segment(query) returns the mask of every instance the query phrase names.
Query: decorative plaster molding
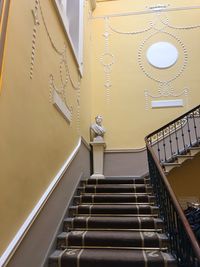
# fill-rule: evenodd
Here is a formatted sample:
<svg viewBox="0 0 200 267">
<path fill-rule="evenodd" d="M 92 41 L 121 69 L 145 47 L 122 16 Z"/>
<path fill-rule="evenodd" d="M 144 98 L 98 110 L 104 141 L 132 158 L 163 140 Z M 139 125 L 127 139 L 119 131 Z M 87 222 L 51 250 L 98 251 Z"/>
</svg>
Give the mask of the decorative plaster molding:
<svg viewBox="0 0 200 267">
<path fill-rule="evenodd" d="M 92 16 L 91 19 L 102 19 L 116 17 L 120 17 L 133 16 L 137 15 L 152 14 L 159 12 L 167 12 L 182 11 L 199 10 L 200 8 L 200 6 L 199 5 L 193 6 L 189 6 L 171 7 L 167 7 L 165 8 L 163 4 L 163 7 L 157 9 L 146 7 L 147 8 L 141 11 L 132 11 L 128 12 L 114 13 L 107 14 L 99 16 Z M 152 6 L 154 7 L 155 6 L 156 8 L 156 5 Z"/>
<path fill-rule="evenodd" d="M 81 100 L 81 94 L 80 90 L 75 91 L 77 92 L 77 121 L 76 119 L 77 123 L 77 131 L 78 135 L 81 135 L 81 124 L 80 126 L 81 122 L 80 110 Z"/>
<path fill-rule="evenodd" d="M 175 46 L 169 42 L 161 41 L 163 42 L 156 42 L 151 45 L 150 46 L 147 51 L 146 53 L 146 57 L 150 65 L 156 68 L 161 69 L 166 69 L 171 67 L 176 64 L 177 61 L 179 56 L 179 53 L 176 47 L 177 46 Z"/>
<path fill-rule="evenodd" d="M 33 36 L 32 45 L 31 67 L 30 68 L 30 78 L 33 79 L 33 71 L 35 56 L 35 47 L 36 41 L 37 29 L 40 24 L 39 17 L 39 11 L 41 16 L 42 21 L 51 46 L 55 52 L 60 58 L 59 70 L 61 87 L 59 89 L 55 84 L 54 75 L 50 73 L 50 86 L 49 99 L 52 104 L 53 102 L 53 92 L 55 91 L 63 101 L 62 105 L 61 112 L 64 111 L 63 115 L 66 117 L 67 112 L 68 122 L 72 121 L 72 113 L 73 107 L 68 104 L 67 97 L 67 90 L 68 82 L 69 80 L 73 89 L 77 92 L 76 96 L 77 102 L 77 132 L 80 133 L 80 85 L 81 77 L 78 70 L 78 81 L 75 83 L 70 72 L 68 63 L 67 59 L 66 50 L 67 50 L 65 44 L 62 49 L 58 48 L 49 31 L 40 0 L 35 0 L 35 8 L 32 12 L 34 20 Z M 59 101 L 60 105 L 62 103 Z M 64 106 L 62 106 L 65 105 L 65 109 Z"/>
<path fill-rule="evenodd" d="M 196 29 L 200 28 L 200 24 L 193 25 L 181 26 L 175 26 L 169 23 L 169 20 L 165 14 L 165 19 L 163 20 L 161 16 L 160 19 L 160 20 L 163 24 L 164 25 L 172 29 L 179 30 L 187 30 Z"/>
<path fill-rule="evenodd" d="M 101 58 L 102 65 L 104 66 L 104 71 L 106 75 L 106 81 L 104 85 L 105 87 L 110 88 L 112 85 L 110 81 L 110 75 L 111 67 L 114 63 L 114 56 L 110 53 L 108 49 L 108 45 L 109 37 L 111 33 L 107 30 L 113 31 L 111 32 L 122 35 L 132 35 L 143 34 L 151 31 L 150 35 L 147 36 L 141 44 L 138 51 L 138 60 L 139 66 L 142 71 L 146 77 L 158 83 L 158 95 L 153 95 L 146 90 L 145 91 L 145 95 L 146 109 L 148 109 L 148 97 L 154 98 L 165 97 L 171 96 L 176 98 L 184 95 L 186 99 L 185 101 L 188 105 L 188 96 L 189 90 L 185 87 L 182 92 L 176 94 L 171 83 L 180 77 L 186 68 L 188 60 L 188 53 L 186 48 L 184 44 L 178 36 L 174 32 L 170 32 L 170 29 L 181 30 L 188 30 L 200 27 L 200 25 L 193 25 L 181 27 L 177 27 L 170 24 L 166 14 L 162 17 L 161 12 L 163 8 L 168 9 L 167 5 L 154 5 L 150 10 L 155 9 L 153 13 L 155 14 L 153 21 L 149 21 L 149 25 L 142 29 L 134 31 L 122 31 L 117 29 L 112 26 L 110 22 L 110 18 L 116 16 L 109 15 L 103 17 L 106 25 L 104 34 L 106 51 Z M 142 57 L 144 54 L 144 47 L 156 34 L 162 34 L 167 36 L 173 39 L 178 45 L 182 50 L 183 60 L 182 65 L 179 64 L 179 68 L 175 74 L 167 79 L 163 79 L 158 76 L 155 76 L 155 70 L 153 74 L 152 72 L 146 70 L 145 66 L 143 63 Z M 106 55 L 109 59 L 105 65 L 104 63 Z M 123 16 L 129 15 L 140 14 L 137 12 L 133 14 L 123 14 Z M 109 96 L 109 89 L 108 94 Z"/>
<path fill-rule="evenodd" d="M 150 10 L 157 11 L 166 10 L 164 9 L 169 8 L 170 4 L 157 4 L 152 6 L 146 7 Z"/>
<path fill-rule="evenodd" d="M 53 103 L 56 108 L 60 111 L 66 120 L 70 123 L 72 119 L 72 111 L 68 109 L 68 108 L 62 100 L 61 98 L 55 90 L 53 90 Z"/>
<path fill-rule="evenodd" d="M 179 37 L 178 37 L 174 34 L 162 29 L 154 29 L 157 30 L 145 38 L 143 42 L 141 44 L 138 51 L 138 62 L 139 66 L 142 71 L 146 76 L 148 78 L 160 84 L 168 84 L 180 77 L 184 70 L 185 70 L 188 60 L 188 55 L 187 50 L 185 46 Z M 155 76 L 146 70 L 144 65 L 142 61 L 142 57 L 144 54 L 143 50 L 145 45 L 151 38 L 160 33 L 165 34 L 170 37 L 174 39 L 179 45 L 182 48 L 184 57 L 182 65 L 178 71 L 170 78 L 167 80 L 162 80 L 158 77 Z"/>
<path fill-rule="evenodd" d="M 172 107 L 180 107 L 184 106 L 184 104 L 183 99 L 178 99 L 174 100 L 174 99 L 172 100 L 157 100 L 151 101 L 151 107 L 153 108 L 157 108 Z"/>
<path fill-rule="evenodd" d="M 32 47 L 31 56 L 30 69 L 29 76 L 31 80 L 33 78 L 33 74 L 35 58 L 36 42 L 37 31 L 38 27 L 40 24 L 38 14 L 39 3 L 38 0 L 35 1 L 35 6 L 34 10 L 31 10 L 32 12 L 34 23 L 32 38 Z"/>
<path fill-rule="evenodd" d="M 167 84 L 166 86 L 165 84 L 161 91 L 160 87 L 157 95 L 154 95 L 152 94 L 147 90 L 144 91 L 145 101 L 145 109 L 148 110 L 149 108 L 149 101 L 151 101 L 151 99 L 154 99 L 170 97 L 174 97 L 175 99 L 180 97 L 183 96 L 185 97 L 185 106 L 188 107 L 189 103 L 188 98 L 189 90 L 188 88 L 184 88 L 180 93 L 175 93 L 172 87 L 170 87 L 170 84 Z"/>
<path fill-rule="evenodd" d="M 100 61 L 103 66 L 104 71 L 105 75 L 105 81 L 104 86 L 106 89 L 106 95 L 107 103 L 111 102 L 110 101 L 110 88 L 112 87 L 111 78 L 112 66 L 115 62 L 115 58 L 113 54 L 110 51 L 110 47 L 109 49 L 110 44 L 109 42 L 109 38 L 111 34 L 109 31 L 109 29 L 108 18 L 105 18 L 105 31 L 103 35 L 103 36 L 105 39 L 105 48 L 104 53 L 101 55 L 100 60 Z"/>
<path fill-rule="evenodd" d="M 107 19 L 109 29 L 115 33 L 119 34 L 128 35 L 134 35 L 144 33 L 150 31 L 153 27 L 154 25 L 152 21 L 149 21 L 149 26 L 146 27 L 146 28 L 134 31 L 121 31 L 117 29 L 112 26 L 111 27 L 109 16 Z"/>
</svg>

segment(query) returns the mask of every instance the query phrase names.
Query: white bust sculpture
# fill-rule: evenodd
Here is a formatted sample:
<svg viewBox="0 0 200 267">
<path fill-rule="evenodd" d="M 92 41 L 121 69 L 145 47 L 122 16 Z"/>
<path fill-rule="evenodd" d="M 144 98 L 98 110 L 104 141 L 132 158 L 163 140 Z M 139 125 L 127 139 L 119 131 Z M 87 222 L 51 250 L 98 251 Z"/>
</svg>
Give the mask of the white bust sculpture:
<svg viewBox="0 0 200 267">
<path fill-rule="evenodd" d="M 95 123 L 92 124 L 91 127 L 90 127 L 94 137 L 94 140 L 98 141 L 99 140 L 103 140 L 103 137 L 106 131 L 104 127 L 102 125 L 102 117 L 101 115 L 97 115 L 95 118 Z"/>
</svg>

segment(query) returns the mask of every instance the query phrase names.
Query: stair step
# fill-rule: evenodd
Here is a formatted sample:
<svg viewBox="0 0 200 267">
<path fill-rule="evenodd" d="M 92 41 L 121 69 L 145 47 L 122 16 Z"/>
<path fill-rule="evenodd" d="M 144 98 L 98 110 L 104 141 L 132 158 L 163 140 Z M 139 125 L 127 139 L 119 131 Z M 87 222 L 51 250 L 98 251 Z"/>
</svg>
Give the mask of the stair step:
<svg viewBox="0 0 200 267">
<path fill-rule="evenodd" d="M 65 247 L 80 247 L 84 248 L 89 247 L 114 247 L 139 248 L 137 249 L 146 247 L 149 248 L 153 248 L 166 249 L 168 242 L 167 236 L 164 234 L 160 234 L 156 232 L 144 232 L 122 231 L 100 231 L 94 230 L 96 231 L 77 231 L 65 232 L 61 233 L 58 237 L 57 246 L 58 249 L 61 249 Z"/>
<path fill-rule="evenodd" d="M 193 159 L 193 156 L 189 155 L 177 155 L 177 163 L 181 164 L 187 160 L 189 160 Z"/>
<path fill-rule="evenodd" d="M 93 204 L 100 203 L 122 203 L 142 203 L 153 203 L 155 202 L 155 198 L 154 196 L 144 195 L 115 195 L 111 194 L 107 195 L 103 194 L 99 195 L 93 194 L 84 194 L 86 195 L 76 196 L 74 198 L 74 203 L 77 204 L 89 203 Z"/>
<path fill-rule="evenodd" d="M 158 213 L 158 207 L 149 205 L 126 205 L 128 204 L 122 205 L 113 204 L 111 205 L 99 205 L 101 204 L 95 205 L 85 205 L 81 204 L 83 205 L 71 206 L 69 209 L 70 214 L 74 216 L 81 214 L 93 215 L 94 214 L 104 215 L 108 214 L 117 215 L 121 214 L 128 215 L 137 215 L 144 214 L 153 215 L 157 215 Z"/>
<path fill-rule="evenodd" d="M 177 167 L 180 167 L 182 165 L 179 163 L 172 162 L 174 163 L 163 163 L 164 168 L 166 173 L 168 173 L 173 169 Z"/>
<path fill-rule="evenodd" d="M 83 193 L 148 193 L 152 192 L 152 187 L 144 184 L 132 184 L 131 186 L 126 184 L 115 184 L 111 185 L 106 184 L 104 185 L 87 185 L 84 187 L 79 187 L 78 190 L 79 191 Z"/>
<path fill-rule="evenodd" d="M 111 217 L 107 216 L 103 217 L 96 216 L 92 217 L 91 216 L 87 217 L 80 217 L 68 218 L 64 220 L 64 222 L 63 231 L 67 232 L 69 230 L 75 230 L 79 229 L 84 230 L 100 229 L 109 230 L 114 229 L 118 230 L 127 229 L 135 231 L 140 231 L 144 230 L 149 231 L 150 229 L 154 231 L 159 230 L 159 231 L 163 229 L 163 222 L 161 219 L 152 217 L 120 217 Z"/>
<path fill-rule="evenodd" d="M 86 267 L 90 266 L 95 267 L 155 267 L 177 267 L 176 261 L 171 254 L 167 253 L 169 242 L 167 236 L 163 233 L 164 225 L 163 221 L 158 217 L 159 213 L 159 209 L 155 205 L 156 199 L 153 195 L 153 191 L 150 185 L 150 180 L 145 178 L 124 177 L 118 178 L 109 177 L 104 179 L 91 179 L 83 180 L 77 191 L 78 195 L 74 197 L 74 205 L 69 208 L 69 218 L 64 219 L 63 231 L 57 238 L 57 250 L 50 256 L 49 267 Z"/>
<path fill-rule="evenodd" d="M 103 195 L 108 195 L 106 196 L 113 194 L 111 195 L 121 196 L 125 195 L 132 196 L 136 196 L 140 195 L 147 196 L 153 196 L 152 193 L 153 192 L 143 193 L 145 192 L 139 193 L 131 193 L 121 192 L 123 193 L 115 192 L 117 193 L 113 192 L 111 193 L 107 192 L 109 193 L 105 192 L 99 193 L 99 192 L 97 193 L 90 193 L 80 192 L 80 195 L 95 195 L 93 194 L 97 195 L 95 196 L 100 195 L 98 196 Z M 152 192 L 152 187 L 151 190 Z"/>
<path fill-rule="evenodd" d="M 194 156 L 200 152 L 200 146 L 196 147 L 190 147 L 189 150 L 189 154 L 192 156 Z"/>
<path fill-rule="evenodd" d="M 172 255 L 168 253 L 162 252 L 158 250 L 137 250 L 115 249 L 67 249 L 63 251 L 61 250 L 56 250 L 50 257 L 50 267 L 60 267 L 58 266 L 66 267 L 70 266 L 71 267 L 78 267 L 76 266 L 86 267 L 90 266 L 95 267 L 102 267 L 100 266 L 109 267 L 134 267 L 132 266 L 141 267 L 147 266 L 152 267 L 177 267 L 176 262 Z"/>
<path fill-rule="evenodd" d="M 124 177 L 117 178 L 113 177 L 108 177 L 110 178 L 100 179 L 91 179 L 81 180 L 82 184 L 87 185 L 92 185 L 109 184 L 149 184 L 150 179 L 146 178 L 142 178 L 126 177 L 122 178 Z"/>
</svg>

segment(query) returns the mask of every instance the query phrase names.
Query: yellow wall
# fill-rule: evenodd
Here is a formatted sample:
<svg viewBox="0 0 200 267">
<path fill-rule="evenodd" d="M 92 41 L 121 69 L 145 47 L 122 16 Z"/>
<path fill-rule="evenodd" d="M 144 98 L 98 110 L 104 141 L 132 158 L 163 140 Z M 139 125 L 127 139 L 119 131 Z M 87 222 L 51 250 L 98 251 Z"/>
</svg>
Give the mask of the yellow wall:
<svg viewBox="0 0 200 267">
<path fill-rule="evenodd" d="M 199 86 L 200 82 L 199 69 L 199 64 L 200 56 L 199 51 L 200 41 L 200 28 L 188 30 L 175 30 L 167 28 L 165 30 L 176 37 L 171 37 L 154 29 L 140 34 L 118 34 L 109 29 L 109 51 L 114 57 L 115 61 L 110 72 L 110 81 L 112 85 L 109 90 L 105 89 L 105 76 L 104 69 L 100 60 L 105 50 L 105 19 L 95 19 L 95 17 L 118 13 L 147 10 L 145 7 L 156 4 L 170 4 L 170 8 L 184 6 L 192 6 L 191 1 L 146 1 L 119 0 L 115 1 L 97 2 L 97 7 L 94 13 L 92 37 L 93 58 L 92 65 L 92 87 L 93 91 L 92 110 L 92 115 L 93 119 L 98 113 L 103 114 L 104 124 L 107 130 L 105 137 L 107 144 L 107 149 L 130 148 L 139 148 L 144 146 L 144 137 L 148 134 L 195 106 L 199 104 L 200 94 Z M 158 33 L 149 39 L 143 47 L 141 54 L 143 65 L 149 73 L 164 80 L 168 79 L 176 73 L 178 73 L 183 64 L 183 48 L 176 38 L 180 39 L 188 54 L 188 61 L 185 69 L 181 76 L 171 83 L 176 94 L 182 93 L 185 87 L 189 88 L 188 98 L 184 95 L 177 97 L 172 96 L 156 98 L 148 98 L 148 111 L 145 107 L 145 90 L 154 95 L 158 95 L 159 84 L 146 77 L 140 68 L 138 62 L 138 51 L 143 41 L 154 32 Z M 145 57 L 147 49 L 150 45 L 158 41 L 167 41 L 172 43 L 178 48 L 179 54 L 179 58 L 176 64 L 171 68 L 164 70 L 159 70 L 150 66 Z M 112 17 L 109 20 L 111 26 L 115 29 L 122 32 L 131 32 L 141 30 L 150 26 L 149 22 L 156 19 L 156 14 L 140 14 L 140 15 Z M 199 9 L 197 10 L 175 11 L 165 13 L 171 24 L 177 26 L 194 25 L 199 24 Z M 178 99 L 176 98 L 190 101 L 184 107 L 178 108 L 150 109 L 150 100 L 157 100 Z M 158 20 L 156 24 L 157 29 L 164 28 Z M 107 63 L 111 62 L 111 58 L 104 58 Z M 200 5 L 199 0 L 194 5 Z M 107 90 L 110 96 L 107 98 Z"/>
<path fill-rule="evenodd" d="M 0 173 L 0 204 L 1 210 L 0 233 L 1 238 L 0 247 L 0 254 L 3 252 L 29 214 L 77 143 L 80 134 L 89 142 L 89 125 L 97 114 L 103 115 L 104 121 L 103 123 L 107 131 L 105 137 L 108 149 L 129 148 L 138 148 L 144 146 L 144 136 L 199 103 L 199 50 L 200 28 L 191 30 L 168 30 L 180 38 L 188 51 L 188 62 L 185 70 L 181 76 L 172 83 L 174 89 L 176 93 L 182 92 L 185 87 L 189 88 L 189 104 L 181 108 L 153 110 L 145 108 L 144 90 L 148 89 L 150 93 L 154 95 L 158 93 L 158 84 L 146 77 L 139 67 L 138 62 L 138 49 L 149 33 L 145 32 L 139 35 L 127 35 L 119 34 L 109 31 L 109 51 L 114 57 L 115 61 L 112 67 L 109 80 L 113 84 L 108 91 L 105 87 L 105 74 L 100 59 L 105 51 L 105 39 L 103 35 L 105 31 L 105 19 L 89 19 L 89 3 L 85 0 L 84 39 L 84 74 L 81 80 L 80 90 L 75 90 L 69 80 L 66 88 L 67 104 L 73 107 L 72 122 L 68 124 L 51 103 L 50 96 L 50 75 L 53 75 L 56 87 L 61 87 L 60 72 L 60 55 L 56 52 L 55 47 L 60 51 L 66 46 L 66 57 L 72 79 L 76 85 L 79 79 L 78 67 L 52 1 L 40 0 L 47 29 L 38 8 L 38 14 L 39 24 L 36 32 L 33 75 L 30 80 L 31 58 L 34 22 L 32 12 L 34 10 L 36 1 L 19 0 L 21 1 L 11 1 L 2 89 L 0 97 L 0 160 L 1 164 Z M 183 54 L 182 49 L 175 39 L 160 33 L 149 39 L 144 49 L 142 55 L 144 66 L 155 75 L 161 75 L 165 80 L 177 71 L 183 63 Z M 152 70 L 144 58 L 147 47 L 152 43 L 159 40 L 169 41 L 178 46 L 180 57 L 176 65 L 165 71 Z M 118 13 L 144 10 L 146 6 L 151 5 L 152 1 L 144 1 L 121 0 L 115 1 L 97 2 L 97 7 L 93 14 L 94 17 L 112 13 Z M 120 31 L 136 31 L 149 26 L 149 20 L 154 19 L 154 14 L 127 16 L 110 19 L 111 25 Z M 188 11 L 175 11 L 167 13 L 170 22 L 175 25 L 191 25 L 198 24 L 198 9 Z M 178 1 L 168 1 L 172 8 L 180 5 Z M 190 1 L 183 0 L 181 5 L 191 5 Z M 157 0 L 152 4 L 159 4 L 167 2 Z M 200 0 L 194 3 L 200 5 Z"/>
<path fill-rule="evenodd" d="M 185 203 L 185 201 L 189 200 L 190 201 L 199 201 L 200 199 L 200 189 L 199 191 L 200 185 L 199 177 L 200 169 L 200 163 L 199 165 L 200 158 L 200 154 L 198 154 L 198 155 L 193 158 L 195 159 L 189 160 L 187 161 L 182 164 L 180 168 L 176 168 L 172 170 L 168 176 L 168 179 L 177 197 L 180 201 L 180 203 L 186 204 Z"/>
<path fill-rule="evenodd" d="M 54 75 L 54 80 L 57 87 L 61 86 L 59 67 L 61 58 L 52 46 L 52 42 L 58 50 L 62 50 L 66 45 L 66 56 L 72 80 L 77 84 L 79 75 L 78 68 L 54 6 L 52 1 L 40 1 L 47 29 L 46 30 L 39 7 L 38 12 L 39 24 L 37 28 L 34 59 L 33 78 L 30 79 L 31 58 L 34 22 L 32 12 L 34 10 L 36 1 L 19 0 L 11 2 L 5 58 L 2 89 L 0 99 L 0 160 L 1 164 L 0 173 L 0 205 L 1 209 L 0 232 L 1 239 L 0 244 L 0 254 L 2 253 L 21 226 L 76 145 L 80 135 L 89 140 L 88 126 L 90 122 L 90 75 L 86 75 L 90 69 L 89 51 L 90 47 L 90 24 L 88 20 L 89 4 L 85 2 L 85 27 L 84 60 L 84 76 L 81 81 L 80 96 L 68 81 L 66 92 L 68 105 L 73 107 L 72 123 L 67 123 L 50 101 L 50 75 Z"/>
</svg>

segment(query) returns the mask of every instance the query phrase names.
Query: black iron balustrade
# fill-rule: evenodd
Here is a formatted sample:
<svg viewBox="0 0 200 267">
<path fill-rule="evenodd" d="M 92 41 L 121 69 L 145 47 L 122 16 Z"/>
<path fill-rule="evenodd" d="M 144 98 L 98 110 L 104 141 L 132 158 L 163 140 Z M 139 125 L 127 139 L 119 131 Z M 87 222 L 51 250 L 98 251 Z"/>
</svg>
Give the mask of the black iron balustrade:
<svg viewBox="0 0 200 267">
<path fill-rule="evenodd" d="M 157 204 L 160 210 L 160 214 L 164 221 L 166 230 L 169 236 L 171 253 L 176 257 L 178 266 L 183 267 L 200 267 L 200 248 L 193 232 L 186 218 L 166 177 L 162 166 L 164 162 L 172 162 L 176 159 L 177 155 L 186 154 L 191 146 L 200 146 L 200 106 L 198 106 L 175 120 L 149 135 L 145 138 L 148 156 L 150 177 L 153 187 L 154 192 L 156 196 Z"/>
<path fill-rule="evenodd" d="M 192 110 L 166 125 L 162 127 L 158 130 L 147 136 L 146 140 L 149 144 L 154 150 L 160 162 L 173 162 L 176 158 L 176 156 L 182 154 L 186 154 L 189 148 L 193 146 L 200 146 L 200 106 L 197 106 Z"/>
</svg>

